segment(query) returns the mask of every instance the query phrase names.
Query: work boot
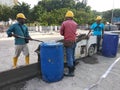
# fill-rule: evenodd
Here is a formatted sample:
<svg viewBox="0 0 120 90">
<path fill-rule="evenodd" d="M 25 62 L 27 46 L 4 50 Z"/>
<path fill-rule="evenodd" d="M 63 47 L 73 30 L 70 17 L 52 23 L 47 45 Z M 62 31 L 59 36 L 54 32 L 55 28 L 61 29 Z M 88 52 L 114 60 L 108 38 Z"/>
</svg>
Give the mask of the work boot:
<svg viewBox="0 0 120 90">
<path fill-rule="evenodd" d="M 75 66 L 79 64 L 79 62 L 78 61 L 74 61 L 73 64 Z"/>
<path fill-rule="evenodd" d="M 66 76 L 73 77 L 74 76 L 74 72 L 75 68 L 73 67 L 68 67 L 69 71 L 67 74 L 63 74 Z"/>
<path fill-rule="evenodd" d="M 25 59 L 26 65 L 30 64 L 29 63 L 29 56 L 26 56 Z"/>
<path fill-rule="evenodd" d="M 16 68 L 17 66 L 18 57 L 14 57 L 13 60 L 13 68 Z"/>
</svg>

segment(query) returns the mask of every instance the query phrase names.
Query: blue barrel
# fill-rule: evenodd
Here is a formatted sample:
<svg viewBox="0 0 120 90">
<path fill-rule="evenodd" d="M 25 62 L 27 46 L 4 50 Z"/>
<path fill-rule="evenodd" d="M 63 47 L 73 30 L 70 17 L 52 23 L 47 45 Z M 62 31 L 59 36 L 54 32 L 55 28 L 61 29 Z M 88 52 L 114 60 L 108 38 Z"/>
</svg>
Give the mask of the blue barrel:
<svg viewBox="0 0 120 90">
<path fill-rule="evenodd" d="M 41 63 L 41 67 L 42 79 L 47 82 L 55 82 L 61 80 L 63 78 L 64 68 L 64 51 L 63 44 L 61 43 L 57 43 L 53 42 L 55 43 L 42 43 L 40 46 L 40 53 Z"/>
<path fill-rule="evenodd" d="M 103 38 L 102 47 L 102 55 L 108 57 L 115 57 L 117 53 L 118 46 L 119 36 L 117 34 L 109 33 L 108 34 L 104 34 Z"/>
</svg>

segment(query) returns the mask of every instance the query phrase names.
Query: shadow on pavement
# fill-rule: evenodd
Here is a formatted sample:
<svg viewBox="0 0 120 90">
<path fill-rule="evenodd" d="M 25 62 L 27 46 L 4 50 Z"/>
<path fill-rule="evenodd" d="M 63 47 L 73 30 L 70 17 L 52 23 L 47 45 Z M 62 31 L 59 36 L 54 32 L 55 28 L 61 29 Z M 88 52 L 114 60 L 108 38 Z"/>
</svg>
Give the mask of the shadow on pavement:
<svg viewBox="0 0 120 90">
<path fill-rule="evenodd" d="M 90 64 L 94 64 L 99 63 L 97 57 L 95 56 L 90 56 L 92 57 L 87 57 L 80 59 L 85 63 Z"/>
</svg>

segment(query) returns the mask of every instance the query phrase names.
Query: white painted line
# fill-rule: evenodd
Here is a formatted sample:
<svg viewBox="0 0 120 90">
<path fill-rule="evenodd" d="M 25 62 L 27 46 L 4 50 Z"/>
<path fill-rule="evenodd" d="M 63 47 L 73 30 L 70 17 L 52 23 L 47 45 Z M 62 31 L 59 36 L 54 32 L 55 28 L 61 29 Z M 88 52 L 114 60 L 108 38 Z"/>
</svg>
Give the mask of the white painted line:
<svg viewBox="0 0 120 90">
<path fill-rule="evenodd" d="M 120 57 L 116 59 L 110 66 L 104 74 L 100 77 L 98 81 L 87 88 L 83 89 L 85 90 L 89 90 L 97 86 L 98 84 L 99 86 L 99 82 L 100 83 L 102 79 L 106 78 L 112 69 L 115 65 L 120 59 Z"/>
</svg>

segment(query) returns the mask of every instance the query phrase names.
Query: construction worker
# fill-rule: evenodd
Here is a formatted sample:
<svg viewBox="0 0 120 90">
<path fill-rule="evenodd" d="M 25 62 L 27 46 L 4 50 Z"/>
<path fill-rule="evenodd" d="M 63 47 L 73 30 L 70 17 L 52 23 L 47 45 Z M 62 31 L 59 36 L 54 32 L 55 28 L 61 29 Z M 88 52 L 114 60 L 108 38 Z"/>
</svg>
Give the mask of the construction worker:
<svg viewBox="0 0 120 90">
<path fill-rule="evenodd" d="M 21 52 L 23 52 L 24 56 L 25 54 L 25 61 L 27 66 L 29 63 L 29 50 L 27 45 L 28 41 L 28 40 L 32 39 L 29 35 L 28 28 L 25 24 L 26 17 L 25 16 L 23 13 L 18 13 L 16 17 L 16 18 L 18 22 L 12 25 L 11 25 L 7 31 L 7 33 L 8 37 L 12 37 L 12 35 L 15 39 L 15 54 L 13 58 L 13 68 L 16 68 L 17 66 L 17 64 L 18 58 Z M 19 38 L 21 37 L 26 37 L 24 38 Z"/>
<path fill-rule="evenodd" d="M 63 37 L 64 35 L 64 45 L 66 50 L 66 54 L 67 64 L 69 72 L 66 74 L 64 75 L 69 76 L 74 76 L 74 72 L 75 66 L 74 68 L 75 59 L 74 54 L 75 54 L 76 40 L 76 36 L 77 24 L 73 19 L 74 15 L 72 11 L 68 11 L 65 16 L 66 20 L 64 21 L 63 22 L 60 29 L 60 33 Z"/>
<path fill-rule="evenodd" d="M 96 36 L 97 36 L 97 53 L 100 53 L 100 43 L 104 33 L 104 24 L 101 22 L 102 18 L 101 16 L 97 16 L 96 20 L 97 21 L 93 23 L 90 28 L 91 30 L 90 29 L 89 34 L 92 30 L 92 34 Z"/>
</svg>

